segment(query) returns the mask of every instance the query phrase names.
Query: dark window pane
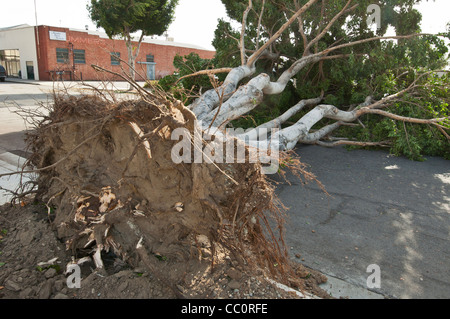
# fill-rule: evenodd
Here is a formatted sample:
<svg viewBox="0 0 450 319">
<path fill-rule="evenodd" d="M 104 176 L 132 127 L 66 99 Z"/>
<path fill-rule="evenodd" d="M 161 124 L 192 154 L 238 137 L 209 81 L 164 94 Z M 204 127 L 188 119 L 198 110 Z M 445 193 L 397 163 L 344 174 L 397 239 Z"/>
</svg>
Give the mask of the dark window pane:
<svg viewBox="0 0 450 319">
<path fill-rule="evenodd" d="M 111 65 L 120 65 L 120 52 L 112 52 L 110 53 L 111 55 Z"/>
<path fill-rule="evenodd" d="M 56 48 L 56 52 L 57 60 L 58 63 L 68 63 L 69 61 L 69 50 L 66 48 Z"/>
<path fill-rule="evenodd" d="M 85 58 L 85 50 L 79 50 L 75 49 L 74 52 L 74 63 L 77 64 L 84 64 L 86 63 Z"/>
</svg>

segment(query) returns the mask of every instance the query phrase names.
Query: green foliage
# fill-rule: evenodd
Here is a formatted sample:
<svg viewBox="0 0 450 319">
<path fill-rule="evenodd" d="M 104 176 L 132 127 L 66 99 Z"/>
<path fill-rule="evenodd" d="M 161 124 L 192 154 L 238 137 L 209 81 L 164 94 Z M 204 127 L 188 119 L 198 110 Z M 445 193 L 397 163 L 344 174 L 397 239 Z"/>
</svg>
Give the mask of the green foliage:
<svg viewBox="0 0 450 319">
<path fill-rule="evenodd" d="M 135 77 L 135 61 L 138 55 L 141 43 L 144 36 L 149 35 L 162 35 L 174 19 L 173 12 L 179 0 L 91 0 L 90 5 L 87 5 L 91 20 L 99 27 L 103 28 L 110 39 L 116 36 L 121 36 L 125 41 L 128 51 L 128 62 L 130 66 L 130 75 L 133 80 Z M 139 31 L 142 33 L 136 47 L 132 42 L 132 34 Z"/>
<path fill-rule="evenodd" d="M 87 6 L 92 21 L 96 23 L 97 27 L 102 27 L 110 38 L 117 36 L 127 37 L 131 34 L 138 31 L 142 31 L 144 35 L 162 35 L 167 29 L 174 17 L 173 15 L 175 7 L 178 3 L 178 0 L 109 0 L 91 0 L 91 4 Z"/>
<path fill-rule="evenodd" d="M 197 53 L 191 53 L 183 57 L 177 54 L 173 63 L 177 70 L 175 74 L 167 76 L 160 80 L 159 84 L 164 90 L 173 94 L 178 99 L 182 101 L 188 106 L 201 92 L 214 88 L 211 82 L 207 75 L 201 75 L 182 79 L 178 81 L 181 77 L 200 71 L 214 68 L 214 60 L 202 59 Z"/>
<path fill-rule="evenodd" d="M 302 70 L 284 92 L 276 96 L 267 96 L 262 104 L 253 110 L 248 116 L 232 123 L 236 125 L 251 126 L 262 123 L 284 112 L 300 100 L 319 96 L 322 89 L 325 93 L 323 103 L 332 104 L 344 110 L 349 106 L 363 102 L 370 95 L 379 100 L 386 94 L 392 94 L 406 88 L 420 72 L 444 68 L 448 59 L 448 47 L 442 38 L 431 35 L 396 41 L 373 41 L 341 49 L 333 54 L 344 56 L 344 58 L 329 59 Z M 407 35 L 420 32 L 422 15 L 413 7 L 420 0 L 357 0 L 358 7 L 350 13 L 339 18 L 317 45 L 319 51 L 336 44 L 348 43 L 376 36 L 384 36 L 391 26 L 397 35 Z M 354 128 L 344 127 L 340 128 L 340 134 L 353 140 L 370 141 L 391 141 L 393 154 L 408 156 L 412 159 L 420 159 L 425 155 L 450 156 L 448 140 L 437 128 L 419 124 L 405 124 L 378 116 L 369 115 L 362 117 L 365 127 Z M 448 77 L 441 78 L 429 77 L 420 82 L 428 88 L 419 91 L 420 95 L 404 97 L 404 102 L 399 102 L 385 110 L 399 115 L 411 117 L 428 118 L 449 116 L 448 109 Z M 253 8 L 248 17 L 246 32 L 246 50 L 254 50 L 269 38 L 296 11 L 295 2 L 306 3 L 306 1 L 278 0 L 280 1 L 266 1 L 258 43 L 256 37 L 262 1 L 253 1 Z M 274 81 L 297 59 L 303 55 L 304 47 L 298 24 L 294 22 L 270 48 L 271 52 L 278 53 L 280 58 L 272 61 L 260 60 L 257 64 L 257 71 L 267 73 Z M 216 67 L 235 66 L 240 65 L 240 54 L 236 39 L 240 38 L 240 29 L 233 29 L 232 24 L 222 20 L 218 23 L 213 44 L 216 49 Z M 312 40 L 346 4 L 348 0 L 327 0 L 318 2 L 302 15 L 305 32 L 308 40 Z M 241 22 L 243 13 L 248 5 L 248 0 L 222 0 L 229 17 L 236 22 Z M 367 8 L 371 4 L 378 4 L 381 8 L 381 28 L 377 30 L 367 25 Z M 450 23 L 447 32 L 441 34 L 450 39 Z M 294 123 L 303 114 L 299 114 L 289 121 Z M 406 75 L 396 78 L 407 71 Z"/>
<path fill-rule="evenodd" d="M 285 112 L 300 100 L 317 97 L 324 91 L 323 103 L 334 105 L 344 110 L 350 106 L 361 104 L 369 94 L 378 100 L 389 94 L 393 94 L 406 88 L 421 74 L 428 71 L 443 68 L 448 64 L 448 46 L 441 37 L 430 35 L 395 41 L 374 41 L 344 48 L 333 53 L 342 57 L 323 61 L 300 71 L 280 95 L 267 95 L 263 102 L 249 114 L 231 123 L 235 127 L 254 127 L 264 123 Z M 397 35 L 407 35 L 420 32 L 421 14 L 413 6 L 420 0 L 357 0 L 358 7 L 350 13 L 339 18 L 317 45 L 318 51 L 334 45 L 348 43 L 385 34 L 391 26 Z M 450 160 L 450 143 L 440 130 L 434 126 L 405 123 L 376 115 L 365 115 L 360 120 L 364 125 L 357 127 L 342 127 L 337 134 L 354 140 L 375 142 L 388 141 L 392 143 L 391 153 L 398 155 L 403 155 L 415 160 L 422 160 L 424 155 L 442 156 Z M 238 67 L 241 63 L 240 51 L 236 40 L 240 38 L 240 28 L 234 29 L 233 24 L 219 19 L 213 43 L 217 53 L 213 60 L 205 60 L 194 54 L 183 57 L 177 56 L 174 61 L 177 73 L 162 79 L 159 84 L 189 105 L 200 94 L 213 87 L 207 75 L 184 78 L 175 85 L 176 81 L 184 76 L 201 70 L 225 67 Z M 413 95 L 407 95 L 385 110 L 406 117 L 430 119 L 449 116 L 449 76 L 440 77 L 433 75 L 420 79 L 421 88 Z M 255 50 L 270 38 L 298 8 L 293 0 L 266 1 L 259 36 L 257 37 L 258 24 L 262 1 L 255 0 L 247 21 L 245 47 L 250 51 Z M 303 54 L 304 44 L 297 24 L 293 23 L 269 49 L 272 53 L 276 53 L 280 56 L 277 60 L 261 59 L 256 64 L 257 74 L 266 72 L 274 81 Z M 328 0 L 318 2 L 302 15 L 305 32 L 308 39 L 313 39 L 346 4 L 348 0 Z M 243 13 L 248 5 L 248 0 L 222 0 L 229 17 L 236 22 L 241 22 Z M 381 28 L 377 30 L 367 25 L 367 8 L 371 4 L 378 4 L 381 8 Z M 293 124 L 305 114 L 306 110 L 291 118 L 285 125 Z M 439 34 L 450 39 L 450 22 L 447 31 Z M 214 78 L 219 82 L 224 80 L 226 74 L 219 74 Z M 318 124 L 331 124 L 328 119 Z M 443 127 L 449 127 L 449 123 L 441 123 Z"/>
<path fill-rule="evenodd" d="M 414 160 L 424 160 L 424 155 L 435 156 L 441 156 L 450 160 L 450 144 L 448 140 L 439 129 L 434 126 L 401 122 L 380 116 L 366 115 L 360 119 L 365 127 L 346 127 L 341 129 L 341 135 L 353 138 L 362 141 L 388 141 L 392 143 L 391 152 L 398 156 L 402 155 Z M 450 116 L 450 110 L 449 106 L 450 98 L 449 94 L 450 82 L 449 76 L 445 75 L 441 77 L 434 75 L 428 78 L 424 81 L 427 86 L 422 89 L 415 95 L 406 95 L 400 101 L 395 103 L 385 110 L 405 117 L 429 119 L 434 118 L 441 118 Z M 392 92 L 396 90 L 399 79 L 390 81 L 386 80 L 386 89 Z M 450 128 L 450 121 L 439 123 L 446 128 Z"/>
</svg>

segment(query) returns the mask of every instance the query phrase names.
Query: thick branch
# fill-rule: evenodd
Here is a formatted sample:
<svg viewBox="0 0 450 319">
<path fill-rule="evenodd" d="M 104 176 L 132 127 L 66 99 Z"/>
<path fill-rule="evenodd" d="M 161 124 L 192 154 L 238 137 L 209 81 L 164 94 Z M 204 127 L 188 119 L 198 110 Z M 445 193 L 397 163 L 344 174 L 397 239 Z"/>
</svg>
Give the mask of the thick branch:
<svg viewBox="0 0 450 319">
<path fill-rule="evenodd" d="M 264 89 L 264 94 L 268 94 L 273 95 L 282 93 L 291 79 L 302 69 L 308 65 L 318 62 L 322 57 L 319 55 L 311 55 L 309 56 L 305 56 L 293 63 L 291 67 L 282 74 L 276 82 L 270 82 Z"/>
<path fill-rule="evenodd" d="M 409 39 L 420 36 L 430 36 L 433 34 L 421 33 L 417 33 L 408 35 L 400 36 L 382 36 L 369 38 L 351 42 L 336 46 L 325 49 L 325 50 L 318 53 L 319 54 L 324 56 L 329 54 L 330 52 L 338 50 L 343 48 L 350 47 L 356 45 L 370 42 L 380 40 L 394 40 Z"/>
<path fill-rule="evenodd" d="M 421 124 L 427 124 L 432 125 L 439 126 L 443 127 L 442 126 L 438 124 L 447 120 L 450 120 L 450 116 L 448 117 L 428 119 L 424 119 L 408 117 L 401 116 L 385 111 L 378 109 L 372 109 L 369 107 L 365 107 L 357 111 L 355 115 L 358 117 L 365 114 L 375 114 L 387 117 L 393 119 L 397 121 L 412 123 Z"/>
<path fill-rule="evenodd" d="M 205 123 L 216 127 L 220 127 L 232 120 L 236 119 L 250 111 L 261 103 L 264 96 L 262 90 L 270 81 L 269 76 L 265 74 L 260 74 L 260 75 L 252 79 L 247 85 L 243 86 L 236 91 L 230 99 L 220 106 L 220 111 L 213 110 L 207 115 L 202 118 Z M 214 122 L 211 121 L 215 118 Z"/>
<path fill-rule="evenodd" d="M 243 15 L 243 19 L 242 24 L 240 41 L 241 61 L 241 65 L 245 65 L 246 64 L 245 45 L 245 31 L 248 14 L 252 8 L 253 4 L 252 5 L 252 0 L 249 0 L 249 4 Z"/>
<path fill-rule="evenodd" d="M 277 39 L 278 39 L 285 30 L 302 14 L 312 6 L 318 0 L 310 0 L 287 21 L 270 39 L 249 58 L 247 62 L 247 66 L 252 67 L 256 62 L 259 58 L 262 53 L 265 50 Z"/>
<path fill-rule="evenodd" d="M 232 68 L 218 68 L 220 69 L 204 70 L 200 71 L 190 74 L 180 77 L 175 83 L 175 85 L 179 83 L 182 80 L 186 78 L 202 75 L 207 75 L 223 73 L 228 73 L 232 71 L 234 69 Z"/>
<path fill-rule="evenodd" d="M 307 134 L 304 138 L 300 139 L 300 142 L 304 143 L 308 143 L 315 142 L 320 140 L 334 131 L 342 125 L 342 122 L 339 121 L 332 124 L 326 126 L 313 133 L 311 133 Z"/>
<path fill-rule="evenodd" d="M 261 135 L 266 134 L 265 130 L 268 130 L 282 127 L 280 126 L 284 123 L 307 106 L 318 104 L 322 99 L 322 97 L 306 100 L 301 101 L 280 116 L 270 121 L 265 123 L 250 131 L 242 135 L 241 138 L 245 137 L 251 140 L 259 139 Z"/>
<path fill-rule="evenodd" d="M 196 100 L 190 107 L 199 120 L 205 116 L 210 113 L 212 109 L 218 105 L 221 100 L 222 95 L 227 100 L 235 90 L 238 84 L 242 79 L 251 75 L 255 73 L 255 68 L 251 68 L 247 66 L 241 66 L 231 70 L 224 82 L 219 88 L 209 90 Z M 220 92 L 219 94 L 216 92 Z"/>
</svg>

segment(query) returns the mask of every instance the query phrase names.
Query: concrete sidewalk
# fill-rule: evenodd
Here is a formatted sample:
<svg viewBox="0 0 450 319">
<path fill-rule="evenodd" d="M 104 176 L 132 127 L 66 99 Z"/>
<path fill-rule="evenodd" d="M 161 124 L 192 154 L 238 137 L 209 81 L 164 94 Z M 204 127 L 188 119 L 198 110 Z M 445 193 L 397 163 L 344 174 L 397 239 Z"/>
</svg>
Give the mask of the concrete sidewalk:
<svg viewBox="0 0 450 319">
<path fill-rule="evenodd" d="M 83 87 L 85 83 L 88 86 L 92 86 L 100 89 L 117 90 L 127 90 L 129 87 L 129 83 L 125 81 L 104 82 L 100 81 L 45 81 L 27 80 L 15 78 L 7 78 L 5 83 L 12 83 L 33 85 L 46 87 L 51 88 L 70 88 Z M 143 87 L 145 82 L 141 81 L 136 83 Z"/>
<path fill-rule="evenodd" d="M 19 186 L 21 182 L 24 183 L 30 179 L 26 176 L 22 176 L 19 174 L 0 178 L 0 206 L 8 202 L 12 199 L 12 194 L 4 190 L 16 191 Z M 0 174 L 5 174 L 21 170 L 26 160 L 24 157 L 18 156 L 10 152 L 0 153 Z"/>
</svg>

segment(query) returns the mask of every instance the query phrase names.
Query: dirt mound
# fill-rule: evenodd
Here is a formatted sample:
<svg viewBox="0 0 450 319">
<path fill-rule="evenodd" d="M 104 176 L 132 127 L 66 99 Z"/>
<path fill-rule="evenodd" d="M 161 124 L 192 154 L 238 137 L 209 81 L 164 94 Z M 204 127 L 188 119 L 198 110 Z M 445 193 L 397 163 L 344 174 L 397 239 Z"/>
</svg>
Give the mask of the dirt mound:
<svg viewBox="0 0 450 319">
<path fill-rule="evenodd" d="M 0 285 L 22 297 L 67 296 L 81 298 L 169 298 L 200 297 L 206 298 L 253 297 L 293 297 L 292 293 L 286 293 L 264 279 L 270 278 L 301 290 L 313 289 L 316 294 L 320 291 L 314 278 L 321 280 L 321 275 L 313 276 L 299 265 L 295 266 L 288 260 L 283 240 L 283 219 L 281 207 L 276 204 L 273 188 L 262 173 L 260 164 L 250 163 L 239 164 L 173 163 L 171 151 L 177 142 L 170 138 L 176 128 L 187 128 L 193 136 L 195 116 L 179 102 L 171 99 L 157 90 L 127 101 L 116 101 L 96 96 L 56 96 L 54 105 L 50 113 L 27 138 L 33 154 L 29 162 L 39 174 L 36 183 L 34 203 L 40 203 L 50 224 L 45 224 L 30 204 L 21 209 L 3 210 L 1 222 L 15 234 L 5 245 L 23 244 L 42 252 L 41 259 L 58 257 L 60 264 L 46 266 L 42 287 L 26 291 L 19 285 L 36 266 L 35 254 L 31 254 L 25 264 L 32 268 L 22 271 L 11 267 L 18 258 L 11 253 L 2 270 L 9 269 L 0 278 Z M 63 283 L 66 264 L 71 261 L 80 264 L 83 270 L 82 289 L 70 293 Z M 18 220 L 13 228 L 3 223 Z M 56 238 L 51 238 L 48 226 L 54 231 Z M 48 237 L 44 243 L 41 235 L 45 233 Z"/>
<path fill-rule="evenodd" d="M 23 207 L 19 205 L 12 207 L 8 204 L 0 207 L 0 298 L 5 299 L 54 299 L 138 299 L 142 298 L 163 299 L 176 297 L 170 289 L 159 281 L 145 266 L 133 267 L 112 256 L 104 257 L 106 274 L 94 270 L 95 266 L 92 262 L 82 265 L 82 280 L 80 289 L 70 289 L 67 284 L 67 276 L 63 274 L 65 265 L 71 261 L 71 254 L 65 250 L 65 245 L 57 239 L 48 220 L 47 209 L 43 203 L 34 203 Z M 182 274 L 183 279 L 178 286 L 189 296 L 190 293 L 207 298 L 297 298 L 293 293 L 288 293 L 269 284 L 262 274 L 250 272 L 228 257 L 225 262 L 213 272 L 207 271 L 188 274 Z M 297 265 L 298 277 L 304 280 L 306 291 L 318 296 L 329 297 L 322 291 L 316 289 L 318 283 L 324 280 L 322 275 Z M 156 264 L 163 272 L 166 266 L 165 260 L 157 260 Z M 194 291 L 184 290 L 183 286 L 191 285 L 196 284 Z M 53 263 L 37 265 L 56 259 Z"/>
</svg>

